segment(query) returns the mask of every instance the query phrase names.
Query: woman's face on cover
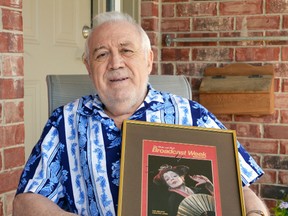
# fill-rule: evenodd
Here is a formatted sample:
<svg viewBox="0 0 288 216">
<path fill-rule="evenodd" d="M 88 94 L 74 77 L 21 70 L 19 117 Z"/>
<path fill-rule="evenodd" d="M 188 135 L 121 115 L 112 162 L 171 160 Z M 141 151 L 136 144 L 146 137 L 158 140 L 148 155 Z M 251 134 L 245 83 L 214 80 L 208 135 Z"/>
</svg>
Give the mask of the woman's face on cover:
<svg viewBox="0 0 288 216">
<path fill-rule="evenodd" d="M 163 178 L 167 185 L 171 188 L 175 188 L 179 187 L 184 184 L 183 178 L 176 173 L 172 171 L 169 171 L 163 174 Z"/>
</svg>

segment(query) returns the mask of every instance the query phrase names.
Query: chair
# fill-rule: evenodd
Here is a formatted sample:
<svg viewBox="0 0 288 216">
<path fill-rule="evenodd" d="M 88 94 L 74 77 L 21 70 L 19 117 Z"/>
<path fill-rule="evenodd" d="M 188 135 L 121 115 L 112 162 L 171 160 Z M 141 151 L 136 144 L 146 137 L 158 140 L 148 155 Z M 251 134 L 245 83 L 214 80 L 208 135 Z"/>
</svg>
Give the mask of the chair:
<svg viewBox="0 0 288 216">
<path fill-rule="evenodd" d="M 48 90 L 48 111 L 50 115 L 54 109 L 71 101 L 85 95 L 96 93 L 93 84 L 88 75 L 47 75 L 46 79 Z M 170 92 L 183 97 L 187 98 L 192 99 L 192 92 L 190 84 L 185 76 L 161 75 L 149 75 L 149 81 L 155 89 L 162 91 Z"/>
</svg>

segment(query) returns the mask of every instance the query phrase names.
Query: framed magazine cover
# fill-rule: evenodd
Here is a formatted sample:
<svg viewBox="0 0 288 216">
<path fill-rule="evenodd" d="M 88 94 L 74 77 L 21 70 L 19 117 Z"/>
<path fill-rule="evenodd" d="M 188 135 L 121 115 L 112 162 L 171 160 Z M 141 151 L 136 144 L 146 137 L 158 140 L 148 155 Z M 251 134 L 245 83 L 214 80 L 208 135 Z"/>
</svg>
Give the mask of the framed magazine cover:
<svg viewBox="0 0 288 216">
<path fill-rule="evenodd" d="M 202 215 L 206 211 L 206 215 L 229 216 L 227 215 L 240 216 L 245 215 L 242 185 L 239 166 L 237 144 L 235 131 L 231 130 L 209 129 L 196 127 L 137 121 L 125 120 L 123 126 L 119 191 L 118 216 L 136 215 L 143 216 L 157 216 L 161 215 L 172 216 Z M 181 191 L 172 185 L 178 185 L 177 181 L 181 182 Z M 176 174 L 178 180 L 174 180 Z"/>
</svg>

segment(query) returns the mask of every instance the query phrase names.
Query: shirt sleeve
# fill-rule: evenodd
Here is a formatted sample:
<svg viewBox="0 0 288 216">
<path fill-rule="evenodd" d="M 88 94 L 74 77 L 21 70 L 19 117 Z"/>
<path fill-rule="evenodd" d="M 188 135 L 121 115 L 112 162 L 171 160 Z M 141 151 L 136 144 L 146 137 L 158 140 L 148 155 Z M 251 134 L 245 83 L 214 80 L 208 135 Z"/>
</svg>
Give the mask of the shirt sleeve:
<svg viewBox="0 0 288 216">
<path fill-rule="evenodd" d="M 248 186 L 253 183 L 258 179 L 264 174 L 264 172 L 261 168 L 256 162 L 253 158 L 237 140 L 238 155 L 240 168 L 240 169 L 242 184 L 244 186 Z M 196 102 L 192 102 L 193 111 L 192 113 L 194 121 L 193 124 L 200 127 L 210 128 L 227 129 L 215 116 L 204 107 Z"/>
<path fill-rule="evenodd" d="M 59 115 L 59 110 L 53 113 L 46 124 L 41 135 L 40 139 L 33 149 L 31 154 L 23 170 L 18 187 L 16 194 L 27 192 L 31 192 L 43 195 L 56 203 L 63 195 L 62 181 L 65 181 L 65 171 L 61 165 L 60 159 L 64 151 L 64 145 L 59 141 L 59 137 L 58 128 L 62 119 L 62 115 Z"/>
</svg>

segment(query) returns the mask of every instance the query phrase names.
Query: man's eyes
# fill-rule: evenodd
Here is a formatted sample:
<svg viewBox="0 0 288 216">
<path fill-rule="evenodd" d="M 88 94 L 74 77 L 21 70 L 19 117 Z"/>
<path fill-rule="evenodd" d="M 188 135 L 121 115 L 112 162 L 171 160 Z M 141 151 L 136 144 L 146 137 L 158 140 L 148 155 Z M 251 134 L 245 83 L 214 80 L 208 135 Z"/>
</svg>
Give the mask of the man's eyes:
<svg viewBox="0 0 288 216">
<path fill-rule="evenodd" d="M 95 56 L 95 60 L 100 61 L 104 60 L 108 57 L 109 53 L 108 52 L 104 52 L 102 53 L 96 54 Z"/>
<path fill-rule="evenodd" d="M 96 52 L 94 55 L 94 59 L 97 61 L 103 61 L 107 59 L 111 54 L 112 53 L 108 51 L 105 51 L 101 52 Z M 136 52 L 132 49 L 122 48 L 124 49 L 119 50 L 119 54 L 124 57 L 129 57 L 133 55 Z"/>
<path fill-rule="evenodd" d="M 120 50 L 121 55 L 124 57 L 130 57 L 134 55 L 135 53 L 136 52 L 132 49 L 128 49 L 127 48 Z"/>
</svg>

